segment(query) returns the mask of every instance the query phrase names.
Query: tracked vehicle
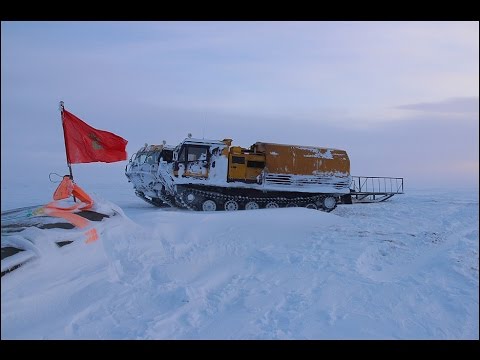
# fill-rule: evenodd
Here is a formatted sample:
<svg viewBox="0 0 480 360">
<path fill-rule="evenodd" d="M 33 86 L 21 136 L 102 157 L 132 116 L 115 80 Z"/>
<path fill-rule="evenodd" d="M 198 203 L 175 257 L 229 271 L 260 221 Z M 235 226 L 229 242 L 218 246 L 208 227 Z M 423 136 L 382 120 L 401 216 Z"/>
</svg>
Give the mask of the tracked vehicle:
<svg viewBox="0 0 480 360">
<path fill-rule="evenodd" d="M 258 142 L 247 148 L 232 145 L 232 139 L 216 140 L 196 139 L 189 137 L 175 147 L 165 145 L 146 145 L 133 155 L 126 167 L 125 174 L 134 187 L 136 195 L 151 204 L 159 207 L 168 206 L 203 211 L 228 210 L 289 207 L 304 207 L 329 211 L 333 210 L 344 195 L 350 194 L 350 162 L 346 151 L 328 148 Z"/>
</svg>

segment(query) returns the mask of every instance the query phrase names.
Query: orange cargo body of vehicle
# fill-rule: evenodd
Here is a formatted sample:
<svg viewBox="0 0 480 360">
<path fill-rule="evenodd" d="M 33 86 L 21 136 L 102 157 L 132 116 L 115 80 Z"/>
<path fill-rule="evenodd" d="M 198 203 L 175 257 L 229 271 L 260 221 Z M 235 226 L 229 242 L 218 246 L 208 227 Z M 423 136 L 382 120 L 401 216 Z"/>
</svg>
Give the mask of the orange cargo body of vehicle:
<svg viewBox="0 0 480 360">
<path fill-rule="evenodd" d="M 265 166 L 268 173 L 281 174 L 303 175 L 340 174 L 347 177 L 350 173 L 350 162 L 346 151 L 327 148 L 292 145 L 269 143 L 258 142 L 254 144 L 255 152 L 264 152 L 266 162 Z"/>
</svg>

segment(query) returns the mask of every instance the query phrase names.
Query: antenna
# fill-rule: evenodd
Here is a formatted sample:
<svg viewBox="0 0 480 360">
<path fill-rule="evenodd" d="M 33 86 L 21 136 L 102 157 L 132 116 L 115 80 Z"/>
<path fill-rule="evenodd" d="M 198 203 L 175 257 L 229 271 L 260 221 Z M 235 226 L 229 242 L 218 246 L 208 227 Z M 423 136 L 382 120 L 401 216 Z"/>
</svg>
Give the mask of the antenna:
<svg viewBox="0 0 480 360">
<path fill-rule="evenodd" d="M 204 123 L 202 131 L 202 139 L 205 139 L 204 134 L 205 129 L 206 125 L 206 112 L 204 118 Z"/>
</svg>

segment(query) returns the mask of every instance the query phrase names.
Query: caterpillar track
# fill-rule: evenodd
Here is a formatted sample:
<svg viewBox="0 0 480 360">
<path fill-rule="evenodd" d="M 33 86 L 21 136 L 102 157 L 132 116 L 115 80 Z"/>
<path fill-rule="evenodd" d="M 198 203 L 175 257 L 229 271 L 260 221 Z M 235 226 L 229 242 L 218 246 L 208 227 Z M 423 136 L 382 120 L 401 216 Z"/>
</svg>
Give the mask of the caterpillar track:
<svg viewBox="0 0 480 360">
<path fill-rule="evenodd" d="M 329 212 L 336 208 L 337 202 L 333 196 L 305 194 L 300 194 L 303 196 L 267 196 L 259 196 L 255 197 L 251 196 L 226 194 L 214 191 L 207 191 L 189 187 L 186 187 L 178 192 L 175 197 L 176 207 L 178 207 L 194 211 L 219 211 L 253 210 L 261 208 L 301 207 L 320 210 Z"/>
<path fill-rule="evenodd" d="M 157 197 L 148 198 L 144 193 L 137 191 L 135 191 L 135 195 L 137 196 L 149 204 L 153 205 L 157 207 L 174 207 L 170 200 L 169 201 L 166 197 L 156 198 Z"/>
</svg>

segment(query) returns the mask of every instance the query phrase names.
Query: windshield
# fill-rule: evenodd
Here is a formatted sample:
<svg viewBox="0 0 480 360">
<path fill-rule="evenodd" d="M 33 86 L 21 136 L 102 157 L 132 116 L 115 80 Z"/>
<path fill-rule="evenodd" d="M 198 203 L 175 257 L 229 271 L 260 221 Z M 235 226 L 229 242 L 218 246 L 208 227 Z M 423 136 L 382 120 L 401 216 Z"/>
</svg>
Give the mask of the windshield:
<svg viewBox="0 0 480 360">
<path fill-rule="evenodd" d="M 145 152 L 137 153 L 137 155 L 135 159 L 135 163 L 141 165 L 145 163 L 148 164 L 158 164 L 159 157 L 160 153 L 159 151 L 148 151 L 150 152 Z"/>
</svg>

